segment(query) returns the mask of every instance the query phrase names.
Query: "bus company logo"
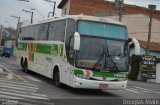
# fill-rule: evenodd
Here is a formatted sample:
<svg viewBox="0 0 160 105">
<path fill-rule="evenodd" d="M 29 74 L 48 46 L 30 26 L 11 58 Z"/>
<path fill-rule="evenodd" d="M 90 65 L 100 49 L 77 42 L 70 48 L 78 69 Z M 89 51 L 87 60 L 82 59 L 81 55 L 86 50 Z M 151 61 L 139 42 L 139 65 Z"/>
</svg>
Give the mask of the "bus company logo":
<svg viewBox="0 0 160 105">
<path fill-rule="evenodd" d="M 86 70 L 86 76 L 90 76 L 91 74 L 90 70 Z"/>
<path fill-rule="evenodd" d="M 21 49 L 23 48 L 23 44 L 18 44 L 18 48 Z"/>
</svg>

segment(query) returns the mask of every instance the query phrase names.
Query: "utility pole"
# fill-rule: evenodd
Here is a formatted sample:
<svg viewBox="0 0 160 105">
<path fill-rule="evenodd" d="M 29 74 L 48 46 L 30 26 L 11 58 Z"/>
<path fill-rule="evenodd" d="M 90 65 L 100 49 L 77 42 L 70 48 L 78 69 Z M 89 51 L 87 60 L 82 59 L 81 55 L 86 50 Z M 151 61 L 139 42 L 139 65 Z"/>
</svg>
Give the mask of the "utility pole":
<svg viewBox="0 0 160 105">
<path fill-rule="evenodd" d="M 146 53 L 146 55 L 149 55 L 150 41 L 151 37 L 151 33 L 152 23 L 153 13 L 156 8 L 156 5 L 148 5 L 148 7 L 150 10 L 150 18 L 149 25 L 148 38 L 146 50 L 147 50 Z"/>
<path fill-rule="evenodd" d="M 1 44 L 2 39 L 2 31 L 3 27 L 4 26 L 0 25 L 0 46 L 2 43 Z"/>
<path fill-rule="evenodd" d="M 19 29 L 20 17 L 19 16 L 15 16 L 11 15 L 11 17 L 18 19 L 16 32 L 16 40 L 15 38 L 16 44 L 16 48 L 18 44 L 18 30 L 19 32 L 18 28 Z"/>
<path fill-rule="evenodd" d="M 20 17 L 18 16 L 11 15 L 11 17 L 18 19 L 17 25 L 17 29 L 18 31 L 20 21 Z"/>
<path fill-rule="evenodd" d="M 33 21 L 33 12 L 32 11 L 24 10 L 25 9 L 21 10 L 25 12 L 31 13 L 31 18 L 30 22 L 32 25 Z"/>
<path fill-rule="evenodd" d="M 48 15 L 49 18 L 51 16 L 49 15 L 53 12 L 49 12 Z"/>
<path fill-rule="evenodd" d="M 53 16 L 54 18 L 55 14 L 56 2 L 55 1 L 45 0 L 43 0 L 49 3 L 53 8 L 52 16 Z M 48 2 L 50 2 L 54 3 L 54 6 L 53 6 Z M 49 13 L 50 15 L 50 12 Z"/>
<path fill-rule="evenodd" d="M 31 8 L 31 10 L 36 11 L 44 18 L 45 17 L 40 11 L 35 8 Z"/>
<path fill-rule="evenodd" d="M 121 23 L 122 19 L 123 12 L 124 4 L 124 0 L 115 0 L 115 7 L 117 8 L 119 16 L 119 20 Z"/>
<path fill-rule="evenodd" d="M 53 17 L 55 16 L 55 10 L 56 2 L 52 2 L 54 3 L 53 10 L 52 18 Z"/>
<path fill-rule="evenodd" d="M 2 34 L 2 30 L 3 26 L 1 24 L 0 26 L 0 37 Z"/>
</svg>

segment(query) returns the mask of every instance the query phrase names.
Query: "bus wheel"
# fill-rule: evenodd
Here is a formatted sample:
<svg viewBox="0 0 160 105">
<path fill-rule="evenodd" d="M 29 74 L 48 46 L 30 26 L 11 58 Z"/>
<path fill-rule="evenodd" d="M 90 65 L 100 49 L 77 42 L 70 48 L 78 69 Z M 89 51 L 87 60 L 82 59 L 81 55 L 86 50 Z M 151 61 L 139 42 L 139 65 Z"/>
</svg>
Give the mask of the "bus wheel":
<svg viewBox="0 0 160 105">
<path fill-rule="evenodd" d="M 59 70 L 56 70 L 54 73 L 54 83 L 56 87 L 61 87 L 62 85 L 60 82 L 60 77 Z"/>
<path fill-rule="evenodd" d="M 23 69 L 25 73 L 29 73 L 28 67 L 28 63 L 26 57 L 23 65 Z"/>
<path fill-rule="evenodd" d="M 23 58 L 22 56 L 20 62 L 20 63 L 23 73 L 24 71 L 24 66 L 23 61 L 24 63 Z"/>
</svg>

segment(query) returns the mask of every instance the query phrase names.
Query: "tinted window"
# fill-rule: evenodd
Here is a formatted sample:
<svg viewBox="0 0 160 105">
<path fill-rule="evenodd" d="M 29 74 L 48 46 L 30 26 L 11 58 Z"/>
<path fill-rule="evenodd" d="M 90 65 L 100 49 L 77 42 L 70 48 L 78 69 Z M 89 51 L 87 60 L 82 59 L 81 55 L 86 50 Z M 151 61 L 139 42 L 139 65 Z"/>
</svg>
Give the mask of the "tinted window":
<svg viewBox="0 0 160 105">
<path fill-rule="evenodd" d="M 33 25 L 35 26 L 24 27 L 21 29 L 20 38 L 20 39 L 25 40 L 37 40 L 38 35 L 39 31 L 40 25 Z"/>
<path fill-rule="evenodd" d="M 24 27 L 22 30 L 22 34 L 21 39 L 24 40 L 34 40 L 35 39 L 32 35 L 31 28 L 32 30 L 31 26 L 27 27 Z"/>
<path fill-rule="evenodd" d="M 67 22 L 67 26 L 66 39 L 66 44 L 70 43 L 69 42 L 69 38 L 74 35 L 76 29 L 75 20 L 71 19 L 68 19 Z"/>
<path fill-rule="evenodd" d="M 71 44 L 72 41 L 71 41 L 71 36 L 73 36 L 76 30 L 76 23 L 75 23 L 75 20 L 72 19 L 69 19 L 67 21 L 66 43 L 65 44 L 66 45 L 66 53 L 67 53 L 67 57 L 69 57 L 70 59 L 68 59 L 71 64 L 73 63 L 72 61 L 70 62 L 71 59 L 72 59 L 71 56 L 69 54 L 70 51 L 69 51 L 69 48 L 70 50 L 72 49 L 73 50 L 73 48 L 71 48 L 71 45 L 74 43 Z M 70 47 L 69 46 L 70 46 Z M 71 49 L 70 48 L 71 48 Z M 72 51 L 71 51 L 72 52 Z"/>
<path fill-rule="evenodd" d="M 128 38 L 127 31 L 126 27 L 119 25 L 110 24 L 106 23 L 95 22 L 87 21 L 79 21 L 78 24 L 78 32 L 81 34 L 95 36 L 108 37 L 122 39 L 126 39 Z"/>
<path fill-rule="evenodd" d="M 46 24 L 41 24 L 39 29 L 38 36 L 38 40 L 46 40 L 47 38 L 48 24 L 49 23 L 44 23 Z"/>
<path fill-rule="evenodd" d="M 36 41 L 38 37 L 38 33 L 39 31 L 40 25 L 33 25 L 35 26 L 31 26 L 31 34 L 34 38 Z"/>
<path fill-rule="evenodd" d="M 59 21 L 54 21 L 50 23 L 49 30 L 49 39 L 48 37 L 49 40 L 60 41 L 64 41 L 64 36 L 65 32 L 66 22 L 65 20 L 61 20 Z"/>
</svg>

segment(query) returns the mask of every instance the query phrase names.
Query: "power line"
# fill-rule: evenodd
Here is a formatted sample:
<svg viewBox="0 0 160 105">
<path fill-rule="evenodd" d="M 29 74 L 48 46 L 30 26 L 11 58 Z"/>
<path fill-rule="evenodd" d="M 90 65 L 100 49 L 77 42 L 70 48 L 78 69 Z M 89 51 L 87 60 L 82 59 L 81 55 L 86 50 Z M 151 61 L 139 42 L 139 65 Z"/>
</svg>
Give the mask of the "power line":
<svg viewBox="0 0 160 105">
<path fill-rule="evenodd" d="M 36 11 L 43 17 L 45 17 L 40 11 L 35 8 L 31 8 L 31 10 L 35 10 Z"/>
</svg>

